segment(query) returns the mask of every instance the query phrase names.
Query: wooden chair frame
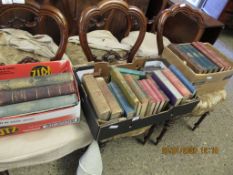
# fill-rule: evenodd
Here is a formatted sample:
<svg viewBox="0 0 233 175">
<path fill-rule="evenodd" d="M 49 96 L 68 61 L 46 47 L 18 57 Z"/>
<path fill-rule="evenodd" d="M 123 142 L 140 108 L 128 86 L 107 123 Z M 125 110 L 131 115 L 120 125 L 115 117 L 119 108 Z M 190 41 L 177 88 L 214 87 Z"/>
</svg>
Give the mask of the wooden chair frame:
<svg viewBox="0 0 233 175">
<path fill-rule="evenodd" d="M 0 17 L 2 17 L 6 14 L 10 12 L 14 12 L 16 10 L 21 10 L 35 15 L 34 21 L 27 21 L 14 15 L 14 19 L 8 20 L 6 25 L 0 25 L 0 28 L 14 28 L 19 29 L 23 27 L 31 28 L 35 27 L 39 24 L 39 32 L 42 32 L 45 24 L 44 25 L 44 20 L 46 16 L 51 17 L 57 24 L 59 28 L 60 32 L 60 43 L 55 58 L 52 58 L 51 61 L 60 60 L 65 52 L 67 44 L 68 38 L 68 26 L 66 20 L 60 11 L 54 7 L 49 5 L 43 5 L 41 6 L 33 1 L 27 0 L 25 4 L 12 4 L 4 5 L 0 4 Z"/>
<path fill-rule="evenodd" d="M 104 1 L 100 2 L 97 6 L 93 6 L 85 9 L 82 13 L 80 19 L 79 31 L 80 43 L 83 50 L 89 62 L 90 61 L 97 61 L 95 56 L 92 53 L 87 41 L 87 34 L 88 26 L 90 23 L 92 18 L 98 16 L 102 16 L 108 12 L 110 12 L 109 18 L 105 19 L 104 18 L 105 25 L 104 29 L 108 30 L 109 25 L 108 21 L 110 21 L 114 12 L 114 11 L 118 10 L 124 13 L 129 24 L 128 25 L 127 32 L 128 34 L 131 28 L 132 19 L 130 19 L 130 15 L 136 17 L 138 21 L 140 29 L 139 35 L 134 46 L 133 46 L 131 50 L 127 56 L 127 62 L 132 62 L 133 59 L 143 40 L 145 35 L 146 29 L 147 20 L 145 16 L 142 11 L 138 8 L 137 7 L 128 5 L 125 1 L 113 0 L 110 1 Z"/>
<path fill-rule="evenodd" d="M 158 20 L 157 31 L 157 37 L 158 51 L 159 55 L 161 55 L 163 51 L 164 48 L 163 37 L 164 28 L 166 21 L 169 17 L 173 17 L 177 15 L 178 13 L 182 13 L 186 15 L 191 19 L 195 19 L 197 21 L 198 29 L 198 30 L 193 40 L 194 41 L 199 41 L 204 31 L 204 20 L 201 14 L 198 10 L 196 10 L 185 4 L 177 4 L 173 6 L 171 6 L 171 8 L 164 10 L 160 15 Z"/>
</svg>

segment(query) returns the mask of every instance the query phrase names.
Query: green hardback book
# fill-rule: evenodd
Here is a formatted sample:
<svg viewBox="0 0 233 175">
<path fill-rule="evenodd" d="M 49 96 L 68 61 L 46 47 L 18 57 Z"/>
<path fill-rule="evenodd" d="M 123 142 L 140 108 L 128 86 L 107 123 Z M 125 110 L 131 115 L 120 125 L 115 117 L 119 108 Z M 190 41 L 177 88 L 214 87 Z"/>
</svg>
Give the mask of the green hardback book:
<svg viewBox="0 0 233 175">
<path fill-rule="evenodd" d="M 146 77 L 146 73 L 144 71 L 140 71 L 126 68 L 124 68 L 118 67 L 120 68 L 116 68 L 118 69 L 120 73 L 124 74 L 128 74 L 132 75 L 137 76 L 141 79 L 141 78 L 145 78 Z"/>
<path fill-rule="evenodd" d="M 30 114 L 48 111 L 51 110 L 58 109 L 62 108 L 76 105 L 78 102 L 77 95 L 75 94 L 71 94 L 73 95 L 68 95 L 55 97 L 47 98 L 39 100 L 30 101 L 21 103 L 3 106 L 0 107 L 0 118 L 2 117 L 13 116 L 17 116 L 21 115 Z"/>
<path fill-rule="evenodd" d="M 50 75 L 42 77 L 36 77 L 22 78 L 6 80 L 1 80 L 0 83 L 0 90 L 10 90 L 27 88 L 45 86 L 58 84 L 62 84 L 68 82 L 72 82 L 74 79 L 72 74 L 70 73 L 60 73 L 58 74 Z"/>
</svg>

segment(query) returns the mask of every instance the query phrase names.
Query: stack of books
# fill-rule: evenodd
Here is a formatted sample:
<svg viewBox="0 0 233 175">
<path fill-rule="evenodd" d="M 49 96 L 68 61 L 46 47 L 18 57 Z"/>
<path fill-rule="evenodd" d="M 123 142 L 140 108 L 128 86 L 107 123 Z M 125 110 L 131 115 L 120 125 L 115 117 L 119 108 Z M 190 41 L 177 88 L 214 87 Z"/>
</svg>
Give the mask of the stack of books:
<svg viewBox="0 0 233 175">
<path fill-rule="evenodd" d="M 169 67 L 165 66 L 162 61 L 153 61 L 156 62 L 156 66 L 153 65 L 145 66 L 140 70 L 135 70 L 121 67 L 111 66 L 110 77 L 110 81 L 99 76 L 95 76 L 92 73 L 84 74 L 82 80 L 85 90 L 97 115 L 98 119 L 106 121 L 122 117 L 129 119 L 138 116 L 142 118 L 158 114 L 169 109 L 170 106 L 176 106 L 182 103 L 185 103 L 193 98 L 196 92 L 196 89 L 183 75 L 174 65 L 170 65 Z"/>
<path fill-rule="evenodd" d="M 232 64 L 227 60 L 222 57 L 216 50 L 211 47 L 209 47 L 205 44 L 200 42 L 192 42 L 194 43 L 176 44 L 171 44 L 167 47 L 170 49 L 181 59 L 196 73 L 201 74 L 205 74 L 219 72 L 230 70 L 232 69 Z"/>
<path fill-rule="evenodd" d="M 24 65 L 14 65 L 4 66 L 0 68 L 1 76 L 2 80 L 0 80 L 0 127 L 6 129 L 15 128 L 15 133 L 8 133 L 2 132 L 1 136 L 8 134 L 13 134 L 20 133 L 67 124 L 71 123 L 75 123 L 79 121 L 80 115 L 78 111 L 80 111 L 79 99 L 76 90 L 73 73 L 64 69 L 69 69 L 71 68 L 66 68 L 67 62 L 54 62 L 36 63 Z M 53 74 L 52 72 L 47 72 L 47 74 L 39 77 L 38 74 L 42 75 L 43 71 L 52 69 L 59 66 L 61 66 L 63 72 L 57 72 Z M 24 76 L 24 73 L 18 74 L 16 70 L 20 70 L 23 71 L 22 66 L 26 69 L 32 70 L 30 72 L 24 71 L 26 75 L 31 74 L 31 76 Z M 7 76 L 14 73 L 18 75 L 13 78 L 8 79 Z M 7 70 L 5 77 L 2 70 Z M 9 70 L 13 71 L 10 74 Z M 16 69 L 15 72 L 12 70 Z"/>
</svg>

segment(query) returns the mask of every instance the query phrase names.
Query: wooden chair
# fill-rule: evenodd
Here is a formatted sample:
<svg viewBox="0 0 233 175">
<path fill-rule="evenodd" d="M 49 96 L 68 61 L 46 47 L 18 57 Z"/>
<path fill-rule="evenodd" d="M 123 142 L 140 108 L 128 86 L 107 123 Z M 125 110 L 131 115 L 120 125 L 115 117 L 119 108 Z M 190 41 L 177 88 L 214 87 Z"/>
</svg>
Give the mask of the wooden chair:
<svg viewBox="0 0 233 175">
<path fill-rule="evenodd" d="M 128 5 L 126 2 L 117 0 L 114 0 L 110 1 L 102 1 L 96 6 L 92 6 L 85 9 L 83 11 L 81 14 L 79 25 L 79 34 L 80 44 L 87 60 L 88 61 L 99 61 L 98 56 L 93 54 L 94 51 L 95 52 L 95 49 L 91 49 L 88 44 L 87 39 L 87 32 L 90 32 L 89 28 L 109 30 L 111 21 L 112 22 L 115 13 L 120 14 L 117 12 L 119 12 L 123 13 L 127 22 L 127 28 L 125 32 L 124 30 L 124 35 L 127 36 L 135 23 L 137 23 L 139 27 L 140 33 L 137 39 L 135 44 L 129 52 L 124 56 L 121 55 L 121 57 L 124 57 L 128 62 L 132 61 L 139 47 L 143 40 L 146 30 L 146 18 L 142 12 L 137 7 Z"/>
<path fill-rule="evenodd" d="M 86 122 L 81 119 L 81 122 L 77 125 L 71 125 L 54 128 L 33 132 L 17 135 L 5 137 L 0 137 L 0 172 L 11 169 L 16 168 L 44 163 L 58 159 L 72 152 L 81 148 L 85 147 L 91 143 L 92 137 Z M 67 28 L 66 21 L 62 14 L 56 9 L 52 7 L 48 6 L 39 6 L 31 1 L 27 1 L 26 4 L 22 4 L 0 5 L 0 17 L 4 17 L 7 13 L 12 12 L 9 17 L 13 18 L 4 24 L 1 23 L 0 27 L 11 27 L 25 29 L 33 27 L 41 27 L 39 31 L 46 27 L 43 24 L 43 19 L 45 16 L 49 16 L 57 22 L 59 26 L 61 35 L 61 39 L 59 48 L 56 55 L 57 56 L 50 60 L 57 60 L 61 59 L 64 53 L 66 47 L 67 39 Z M 21 10 L 32 13 L 37 16 L 31 22 L 30 18 L 22 19 L 15 15 L 17 10 Z M 3 173 L 7 174 L 7 171 Z"/>
<path fill-rule="evenodd" d="M 40 6 L 36 2 L 27 0 L 25 4 L 14 4 L 4 5 L 0 4 L 0 22 L 1 20 L 0 28 L 11 28 L 27 30 L 31 32 L 33 31 L 36 33 L 45 33 L 46 29 L 46 27 L 45 22 L 48 17 L 52 19 L 57 25 L 59 29 L 60 35 L 60 41 L 58 49 L 56 54 L 55 57 L 50 59 L 52 61 L 61 59 L 65 51 L 67 43 L 68 35 L 68 30 L 67 23 L 64 17 L 59 10 L 51 6 L 47 5 Z"/>
<path fill-rule="evenodd" d="M 171 8 L 164 10 L 160 15 L 158 20 L 157 31 L 157 37 L 158 51 L 159 55 L 161 55 L 164 48 L 163 40 L 162 37 L 165 36 L 172 42 L 179 43 L 198 41 L 201 37 L 203 33 L 204 29 L 203 17 L 199 11 L 194 9 L 189 6 L 185 4 L 178 4 L 171 6 Z"/>
</svg>

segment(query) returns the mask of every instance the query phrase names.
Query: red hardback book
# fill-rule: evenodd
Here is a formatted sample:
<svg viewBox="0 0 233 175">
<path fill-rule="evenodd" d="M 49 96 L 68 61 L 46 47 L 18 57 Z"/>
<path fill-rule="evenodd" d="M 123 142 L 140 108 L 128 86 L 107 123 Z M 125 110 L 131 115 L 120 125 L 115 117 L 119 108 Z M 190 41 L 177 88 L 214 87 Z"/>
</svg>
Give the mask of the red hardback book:
<svg viewBox="0 0 233 175">
<path fill-rule="evenodd" d="M 188 98 L 192 97 L 192 94 L 191 93 L 182 83 L 168 68 L 166 68 L 162 70 L 162 72 L 167 78 L 174 86 L 181 94 L 183 96 L 186 98 Z"/>
</svg>

